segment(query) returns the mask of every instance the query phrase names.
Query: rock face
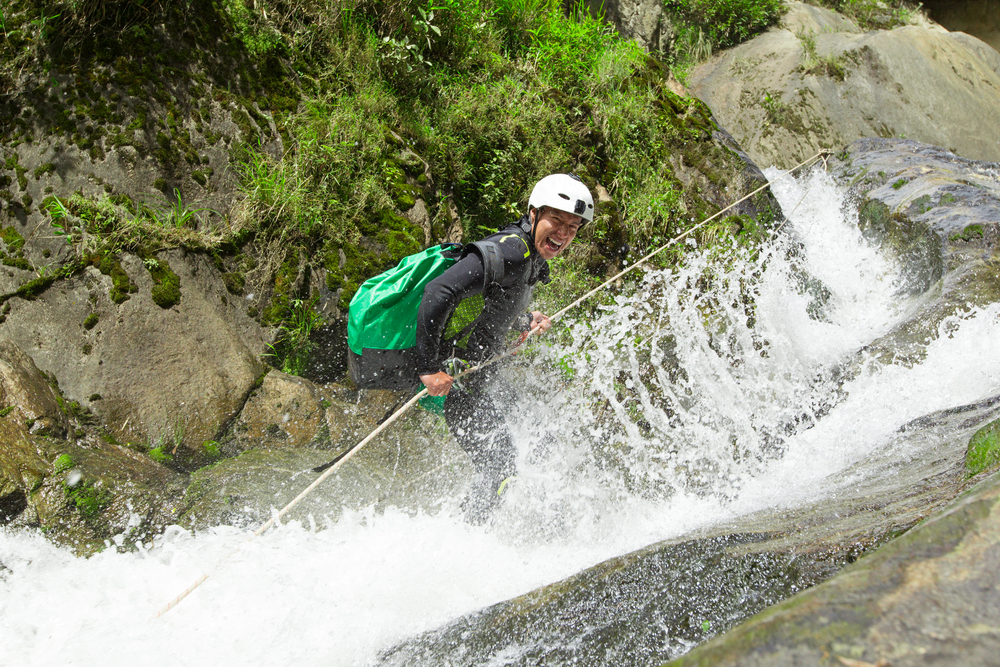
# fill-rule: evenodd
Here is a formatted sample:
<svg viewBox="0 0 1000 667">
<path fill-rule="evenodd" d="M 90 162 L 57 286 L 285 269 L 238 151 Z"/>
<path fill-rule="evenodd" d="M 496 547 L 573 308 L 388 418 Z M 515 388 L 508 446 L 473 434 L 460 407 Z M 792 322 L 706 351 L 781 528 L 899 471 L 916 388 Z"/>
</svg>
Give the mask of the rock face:
<svg viewBox="0 0 1000 667">
<path fill-rule="evenodd" d="M 598 2 L 588 0 L 588 5 L 595 14 L 603 11 L 607 21 L 613 24 L 622 36 L 634 40 L 649 52 L 664 54 L 668 54 L 673 36 L 673 30 L 670 22 L 663 9 L 663 3 L 658 0 L 613 0 L 609 2 Z"/>
<path fill-rule="evenodd" d="M 279 156 L 284 148 L 271 114 L 273 101 L 265 90 L 267 79 L 262 73 L 271 63 L 252 60 L 225 27 L 229 20 L 225 12 L 212 3 L 196 2 L 176 11 L 143 10 L 159 19 L 119 44 L 122 28 L 111 11 L 93 15 L 87 34 L 93 42 L 53 53 L 46 74 L 30 66 L 18 74 L 16 85 L 0 102 L 0 139 L 5 167 L 16 175 L 0 193 L 0 210 L 30 229 L 49 223 L 43 204 L 48 193 L 114 194 L 156 208 L 170 208 L 179 195 L 183 201 L 224 212 L 239 185 L 231 150 L 235 141 L 259 142 L 268 152 Z M 186 66 L 161 69 L 152 63 L 154 53 Z M 31 263 L 46 264 L 39 255 L 28 254 Z M 53 238 L 49 245 L 59 246 L 62 240 Z"/>
<path fill-rule="evenodd" d="M 216 437 L 221 427 L 238 413 L 251 389 L 265 370 L 257 357 L 264 349 L 262 333 L 240 309 L 225 301 L 226 289 L 203 256 L 178 252 L 162 253 L 159 262 L 168 264 L 179 280 L 179 301 L 168 309 L 154 303 L 152 276 L 138 256 L 124 255 L 120 264 L 138 289 L 120 305 L 111 298 L 112 279 L 89 267 L 78 277 L 62 280 L 32 301 L 13 299 L 3 327 L 8 336 L 45 371 L 55 375 L 67 397 L 96 412 L 107 429 L 118 441 L 195 448 Z"/>
<path fill-rule="evenodd" d="M 147 539 L 157 527 L 174 521 L 183 491 L 182 476 L 139 453 L 105 441 L 87 428 L 91 416 L 75 403 L 68 403 L 59 393 L 50 377 L 42 374 L 25 352 L 8 339 L 0 339 L 0 398 L 6 406 L 0 421 L 0 522 L 44 527 L 51 538 L 86 554 L 104 539 L 119 534 L 133 541 Z"/>
<path fill-rule="evenodd" d="M 942 149 L 906 140 L 864 139 L 851 144 L 830 161 L 830 170 L 848 190 L 858 209 L 860 225 L 864 233 L 897 257 L 906 278 L 899 290 L 923 296 L 921 309 L 909 320 L 870 345 L 866 350 L 887 359 L 896 358 L 915 360 L 921 358 L 926 341 L 938 337 L 941 323 L 948 316 L 967 311 L 971 305 L 983 306 L 1000 300 L 1000 164 L 969 161 Z"/>
<path fill-rule="evenodd" d="M 1000 0 L 928 0 L 923 5 L 929 17 L 949 30 L 965 32 L 985 42 L 995 49 L 1000 50 Z"/>
<path fill-rule="evenodd" d="M 68 425 L 68 420 L 60 407 L 58 395 L 35 366 L 30 357 L 8 339 L 0 339 L 0 400 L 3 404 L 5 413 L 0 422 L 0 437 L 6 446 L 0 449 L 0 500 L 20 492 L 24 488 L 30 489 L 41 482 L 50 466 L 34 448 L 32 441 L 35 434 L 65 435 Z M 8 503 L 16 502 L 11 498 Z"/>
<path fill-rule="evenodd" d="M 693 651 L 671 665 L 726 665 L 782 667 L 837 664 L 854 665 L 913 665 L 942 664 L 996 665 L 1000 642 L 996 630 L 1000 617 L 995 577 L 1000 564 L 1000 475 L 994 475 L 943 512 L 875 553 L 858 561 L 833 579 L 765 611 L 733 631 Z"/>
<path fill-rule="evenodd" d="M 944 147 L 966 158 L 1000 161 L 1000 54 L 983 42 L 963 33 L 950 33 L 939 27 L 908 26 L 890 31 L 864 33 L 850 21 L 827 10 L 792 1 L 781 26 L 721 54 L 694 70 L 689 81 L 691 92 L 707 103 L 721 124 L 728 129 L 756 163 L 789 168 L 824 148 L 836 148 L 862 137 L 906 138 Z"/>
</svg>

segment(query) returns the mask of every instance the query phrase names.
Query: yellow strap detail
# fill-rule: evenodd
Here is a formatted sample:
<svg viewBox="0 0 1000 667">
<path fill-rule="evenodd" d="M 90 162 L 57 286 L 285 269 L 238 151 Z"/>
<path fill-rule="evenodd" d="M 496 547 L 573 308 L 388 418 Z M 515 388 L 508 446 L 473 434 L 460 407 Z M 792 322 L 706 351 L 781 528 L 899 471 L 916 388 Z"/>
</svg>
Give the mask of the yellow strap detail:
<svg viewBox="0 0 1000 667">
<path fill-rule="evenodd" d="M 525 245 L 526 251 L 523 256 L 527 259 L 530 255 L 530 249 L 526 242 L 523 238 L 516 234 L 511 234 L 506 236 L 505 236 L 500 239 L 500 244 L 504 241 L 509 238 L 515 238 L 521 241 Z"/>
</svg>

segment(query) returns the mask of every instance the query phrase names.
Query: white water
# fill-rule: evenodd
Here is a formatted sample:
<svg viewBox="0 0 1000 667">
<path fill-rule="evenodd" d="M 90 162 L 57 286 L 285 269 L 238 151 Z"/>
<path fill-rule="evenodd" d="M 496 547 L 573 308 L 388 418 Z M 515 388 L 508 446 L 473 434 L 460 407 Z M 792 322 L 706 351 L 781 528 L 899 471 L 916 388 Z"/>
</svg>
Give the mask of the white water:
<svg viewBox="0 0 1000 667">
<path fill-rule="evenodd" d="M 911 368 L 856 359 L 854 375 L 838 390 L 835 376 L 862 346 L 890 330 L 913 306 L 896 298 L 896 270 L 863 242 L 853 221 L 841 218 L 839 193 L 820 176 L 802 185 L 786 179 L 774 188 L 791 220 L 784 232 L 803 245 L 801 263 L 830 290 L 825 307 L 812 309 L 782 240 L 717 280 L 709 298 L 689 286 L 709 268 L 696 254 L 680 277 L 650 273 L 632 298 L 623 297 L 595 321 L 574 323 L 572 344 L 541 349 L 532 368 L 511 371 L 523 394 L 514 435 L 521 452 L 520 477 L 496 526 L 476 529 L 463 524 L 451 502 L 441 514 L 412 516 L 393 509 L 345 514 L 338 523 L 318 530 L 292 522 L 251 541 L 236 529 L 220 528 L 195 535 L 172 528 L 147 549 L 119 554 L 112 548 L 85 561 L 49 544 L 40 534 L 0 530 L 0 665 L 203 665 L 368 665 L 393 644 L 467 613 L 568 576 L 602 560 L 708 524 L 770 506 L 791 506 L 847 483 L 834 474 L 884 447 L 898 427 L 917 417 L 1000 393 L 1000 346 L 983 344 L 1000 336 L 1000 307 L 949 320 L 921 363 Z M 206 572 L 208 582 L 161 619 L 151 616 Z M 755 294 L 754 327 L 739 302 L 740 290 Z M 670 371 L 673 357 L 685 372 Z"/>
</svg>

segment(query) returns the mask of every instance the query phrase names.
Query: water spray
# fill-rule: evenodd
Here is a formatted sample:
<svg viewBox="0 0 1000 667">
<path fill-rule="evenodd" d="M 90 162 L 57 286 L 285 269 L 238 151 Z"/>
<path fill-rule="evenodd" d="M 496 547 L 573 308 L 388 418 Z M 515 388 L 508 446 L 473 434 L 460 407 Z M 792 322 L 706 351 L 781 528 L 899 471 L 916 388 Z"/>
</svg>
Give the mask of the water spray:
<svg viewBox="0 0 1000 667">
<path fill-rule="evenodd" d="M 799 163 L 774 180 L 768 182 L 657 248 L 551 316 L 548 320 L 555 322 L 572 309 L 642 265 L 653 257 L 683 240 L 708 223 L 777 182 L 809 164 L 822 159 L 825 165 L 831 150 L 826 149 Z M 284 507 L 272 513 L 272 517 L 249 536 L 247 542 L 252 540 L 280 521 L 282 517 L 366 445 L 406 413 L 428 392 L 425 386 L 380 424 L 362 440 L 345 451 L 325 466 L 319 466 L 316 472 L 323 471 L 321 475 Z M 537 326 L 532 328 L 524 338 L 505 352 L 489 359 L 456 375 L 455 379 L 474 373 L 514 354 L 524 346 L 530 337 L 539 333 L 541 329 Z M 175 607 L 185 598 L 208 579 L 210 575 L 206 573 L 156 613 L 154 618 L 159 618 Z M 240 550 L 238 548 L 219 562 L 215 569 L 219 568 Z"/>
</svg>

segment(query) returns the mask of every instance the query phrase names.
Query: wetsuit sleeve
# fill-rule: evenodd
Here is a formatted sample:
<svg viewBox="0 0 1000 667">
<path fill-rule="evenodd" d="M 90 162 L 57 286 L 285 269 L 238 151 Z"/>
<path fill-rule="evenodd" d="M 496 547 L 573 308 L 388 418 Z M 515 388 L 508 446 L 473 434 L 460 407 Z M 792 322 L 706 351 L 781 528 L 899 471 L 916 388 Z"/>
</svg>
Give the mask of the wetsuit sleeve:
<svg viewBox="0 0 1000 667">
<path fill-rule="evenodd" d="M 418 311 L 416 335 L 417 375 L 433 374 L 443 370 L 444 359 L 440 358 L 442 337 L 447 322 L 460 301 L 471 296 L 482 293 L 484 289 L 485 271 L 482 259 L 475 253 L 469 253 L 463 258 L 426 286 Z"/>
</svg>

